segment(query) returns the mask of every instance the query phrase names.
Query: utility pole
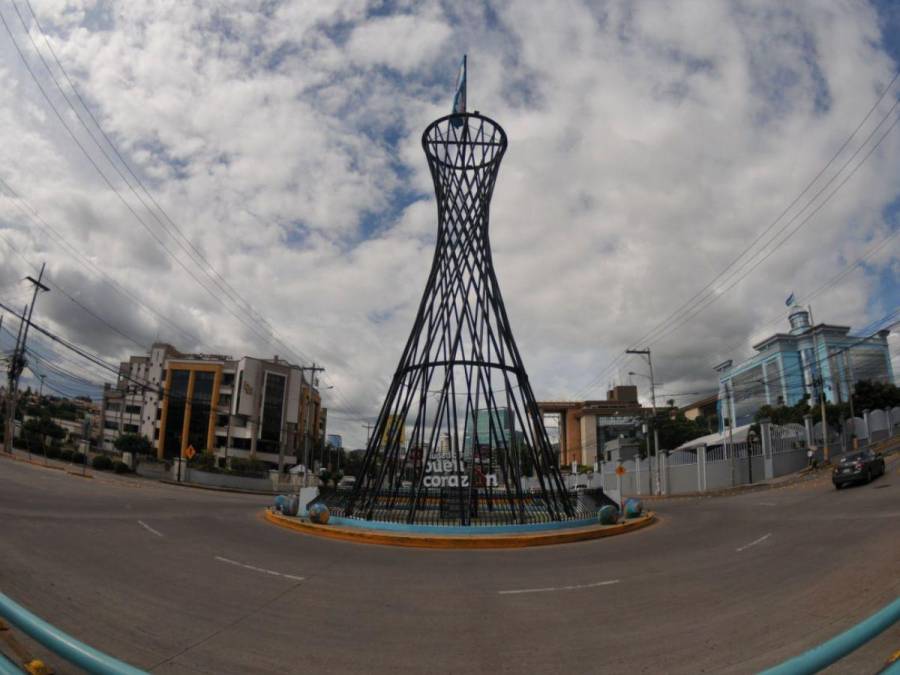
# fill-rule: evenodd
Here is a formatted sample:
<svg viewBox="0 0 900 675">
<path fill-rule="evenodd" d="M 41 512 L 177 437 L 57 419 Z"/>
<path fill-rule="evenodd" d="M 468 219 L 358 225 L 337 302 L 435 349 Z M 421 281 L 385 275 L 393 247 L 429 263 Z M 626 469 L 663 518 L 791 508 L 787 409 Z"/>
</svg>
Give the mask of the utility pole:
<svg viewBox="0 0 900 675">
<path fill-rule="evenodd" d="M 46 378 L 46 374 L 42 374 L 38 377 L 40 378 L 39 397 L 40 398 L 42 398 L 43 387 L 45 378 Z"/>
<path fill-rule="evenodd" d="M 844 353 L 845 370 L 848 387 L 848 393 L 850 412 L 852 431 L 852 437 L 851 442 L 853 451 L 858 449 L 858 442 L 854 408 L 854 390 L 855 386 L 850 367 L 849 350 L 845 350 Z"/>
<path fill-rule="evenodd" d="M 317 367 L 314 362 L 313 365 L 308 367 L 300 367 L 301 372 L 310 371 L 311 373 L 309 385 L 309 392 L 307 396 L 304 417 L 304 450 L 303 454 L 305 471 L 304 476 L 304 483 L 307 487 L 309 483 L 310 464 L 309 466 L 310 455 L 309 448 L 311 406 L 312 392 L 314 385 L 316 372 L 321 372 L 325 370 L 323 367 Z"/>
<path fill-rule="evenodd" d="M 655 494 L 660 494 L 661 490 L 661 469 L 660 465 L 658 431 L 656 421 L 655 379 L 653 371 L 651 350 L 649 348 L 642 350 L 626 350 L 625 354 L 637 354 L 646 356 L 648 360 L 651 390 L 651 400 L 653 420 L 653 442 L 654 450 L 653 454 L 656 458 L 656 487 Z"/>
<path fill-rule="evenodd" d="M 815 364 L 819 375 L 813 380 L 818 382 L 823 440 L 823 462 L 828 464 L 829 460 L 828 430 L 826 414 L 825 383 L 823 374 L 822 365 L 819 361 L 818 356 L 818 345 L 815 330 L 815 325 L 811 305 L 808 305 L 809 316 L 813 341 L 813 356 L 811 365 Z"/>
<path fill-rule="evenodd" d="M 15 347 L 8 370 L 8 382 L 7 401 L 6 424 L 4 436 L 4 450 L 11 455 L 12 449 L 19 378 L 26 364 L 25 353 L 28 332 L 37 296 L 39 290 L 47 291 L 51 290 L 41 283 L 45 267 L 43 263 L 37 280 L 30 276 L 25 279 L 34 285 L 33 295 L 30 307 L 26 306 L 20 324 Z"/>
</svg>

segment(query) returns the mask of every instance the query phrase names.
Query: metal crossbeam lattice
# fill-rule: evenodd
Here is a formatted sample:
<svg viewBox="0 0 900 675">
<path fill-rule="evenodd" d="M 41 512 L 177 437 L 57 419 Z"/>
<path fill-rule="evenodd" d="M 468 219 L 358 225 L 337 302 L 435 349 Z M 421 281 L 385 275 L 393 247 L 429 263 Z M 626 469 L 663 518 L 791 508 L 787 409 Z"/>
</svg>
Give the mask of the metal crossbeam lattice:
<svg viewBox="0 0 900 675">
<path fill-rule="evenodd" d="M 345 505 L 345 515 L 370 519 L 386 517 L 411 523 L 439 521 L 462 526 L 491 521 L 491 513 L 505 513 L 508 521 L 521 523 L 572 518 L 577 513 L 566 490 L 512 332 L 493 267 L 488 233 L 490 200 L 507 142 L 505 131 L 494 121 L 477 113 L 451 115 L 436 120 L 424 131 L 422 142 L 434 183 L 438 209 L 438 235 L 432 267 L 413 327 L 368 444 L 362 471 Z M 538 488 L 530 491 L 523 489 L 523 474 L 536 475 Z"/>
</svg>

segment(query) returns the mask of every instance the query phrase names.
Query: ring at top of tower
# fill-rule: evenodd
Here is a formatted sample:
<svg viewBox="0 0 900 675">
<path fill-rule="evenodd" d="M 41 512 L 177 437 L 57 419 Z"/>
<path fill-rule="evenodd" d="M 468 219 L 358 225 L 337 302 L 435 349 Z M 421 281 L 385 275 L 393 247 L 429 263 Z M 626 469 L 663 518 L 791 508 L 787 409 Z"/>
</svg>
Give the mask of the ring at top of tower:
<svg viewBox="0 0 900 675">
<path fill-rule="evenodd" d="M 457 170 L 469 170 L 480 169 L 500 161 L 507 147 L 507 136 L 502 127 L 495 121 L 478 113 L 463 113 L 444 116 L 431 123 L 425 130 L 422 137 L 422 144 L 429 161 L 442 167 Z"/>
</svg>

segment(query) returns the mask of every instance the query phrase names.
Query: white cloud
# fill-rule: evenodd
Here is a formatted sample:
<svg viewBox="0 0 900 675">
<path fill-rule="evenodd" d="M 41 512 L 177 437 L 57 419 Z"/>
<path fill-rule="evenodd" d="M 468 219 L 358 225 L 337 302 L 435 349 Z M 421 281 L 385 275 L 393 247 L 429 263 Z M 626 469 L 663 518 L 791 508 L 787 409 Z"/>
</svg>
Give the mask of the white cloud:
<svg viewBox="0 0 900 675">
<path fill-rule="evenodd" d="M 588 396 L 601 397 L 606 384 L 639 364 L 600 374 L 603 366 L 697 292 L 785 208 L 835 152 L 888 82 L 896 66 L 879 47 L 878 16 L 866 5 L 612 4 L 599 11 L 582 2 L 448 7 L 411 3 L 396 11 L 371 11 L 362 3 L 283 2 L 265 9 L 237 0 L 215 8 L 187 3 L 80 4 L 47 0 L 33 3 L 57 53 L 102 124 L 154 195 L 218 271 L 302 354 L 323 363 L 339 394 L 330 393 L 332 427 L 354 445 L 364 434 L 356 417 L 375 415 L 410 328 L 430 264 L 436 215 L 419 135 L 432 119 L 448 112 L 459 56 L 470 53 L 469 104 L 502 123 L 511 139 L 493 201 L 491 232 L 496 266 L 514 330 L 538 397 L 569 398 L 599 380 Z M 96 174 L 48 109 L 4 33 L 0 32 L 0 86 L 10 94 L 0 101 L 0 176 L 27 197 L 78 249 L 129 289 L 203 339 L 197 345 L 113 292 L 41 231 L 25 237 L 21 216 L 0 198 L 0 224 L 20 228 L 13 235 L 32 261 L 46 260 L 53 277 L 80 290 L 86 305 L 139 340 L 170 339 L 186 349 L 260 354 L 283 353 L 226 312 L 166 255 Z M 900 133 L 895 131 L 828 205 L 750 275 L 680 329 L 653 343 L 655 364 L 668 392 L 710 387 L 715 362 L 745 353 L 753 341 L 773 330 L 787 292 L 809 293 L 888 234 L 882 211 L 896 196 Z M 861 327 L 893 308 L 878 298 L 880 274 L 897 281 L 896 247 L 813 300 L 820 318 Z M 117 359 L 135 348 L 56 298 L 40 308 L 52 327 Z M 131 194 L 69 111 L 64 115 L 84 145 L 145 221 L 189 267 L 187 257 Z M 11 10 L 3 14 L 55 103 L 64 107 Z M 24 272 L 24 263 L 0 243 L 3 268 Z M 895 98 L 891 95 L 857 140 L 862 140 Z"/>
</svg>

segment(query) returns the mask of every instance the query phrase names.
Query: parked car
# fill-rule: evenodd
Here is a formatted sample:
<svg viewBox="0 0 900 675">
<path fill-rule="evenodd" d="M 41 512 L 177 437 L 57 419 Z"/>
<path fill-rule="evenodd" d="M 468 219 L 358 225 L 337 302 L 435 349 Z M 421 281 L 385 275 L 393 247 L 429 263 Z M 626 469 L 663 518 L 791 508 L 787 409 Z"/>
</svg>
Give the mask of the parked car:
<svg viewBox="0 0 900 675">
<path fill-rule="evenodd" d="M 885 462 L 882 454 L 866 450 L 845 455 L 833 468 L 832 480 L 837 490 L 848 484 L 861 482 L 866 483 L 885 473 Z"/>
</svg>

